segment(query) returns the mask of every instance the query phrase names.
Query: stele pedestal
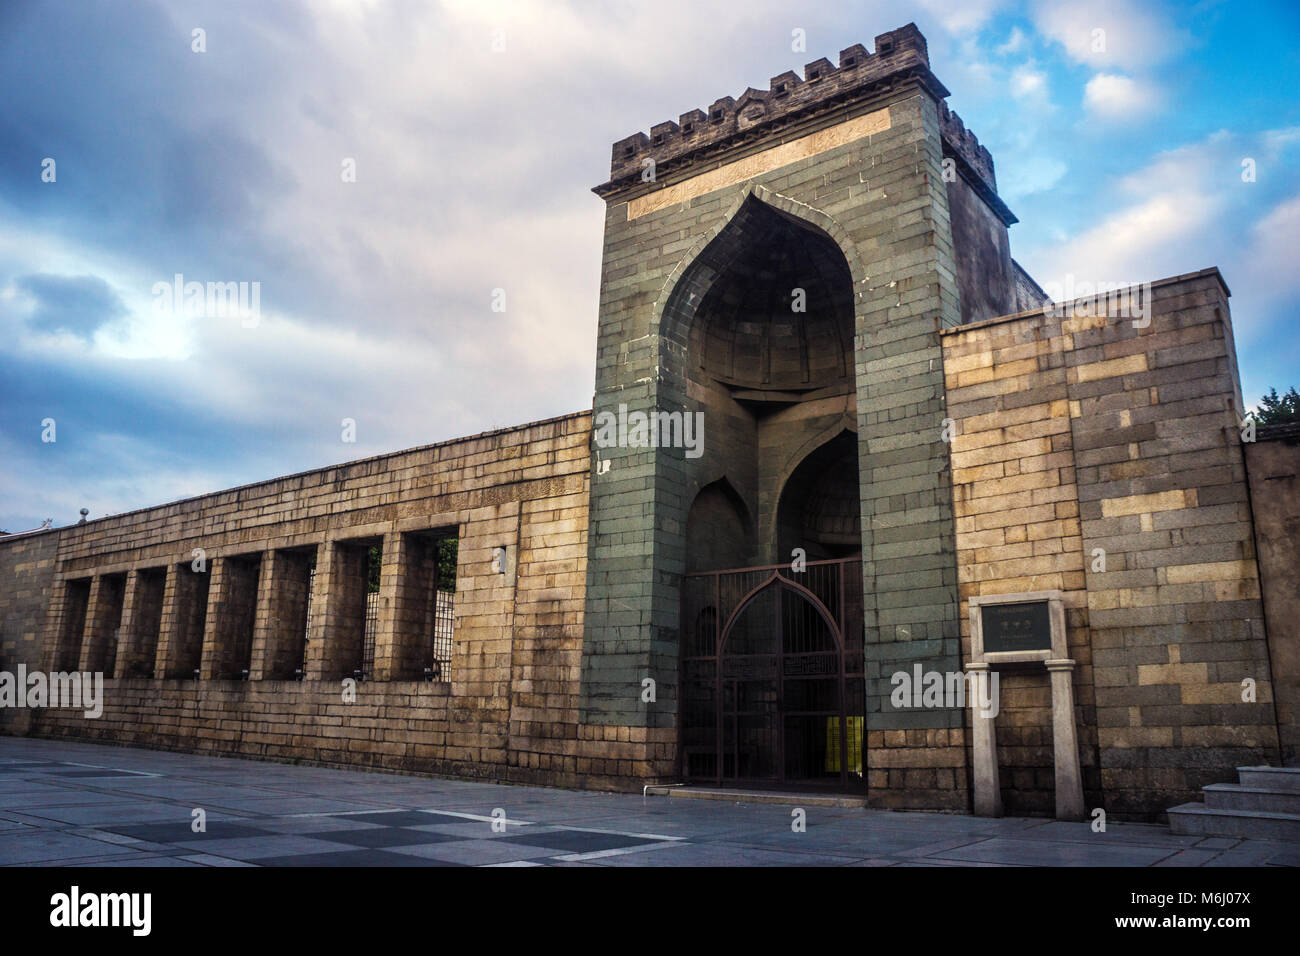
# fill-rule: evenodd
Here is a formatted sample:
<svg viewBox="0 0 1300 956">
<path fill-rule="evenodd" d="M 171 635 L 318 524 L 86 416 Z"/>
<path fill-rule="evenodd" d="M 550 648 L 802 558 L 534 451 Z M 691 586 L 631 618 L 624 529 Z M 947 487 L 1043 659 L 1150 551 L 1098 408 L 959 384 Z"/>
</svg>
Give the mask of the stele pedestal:
<svg viewBox="0 0 1300 956">
<path fill-rule="evenodd" d="M 976 815 L 997 817 L 1002 813 L 994 717 L 981 711 L 978 701 L 987 698 L 987 680 L 997 664 L 1017 662 L 1041 662 L 1048 672 L 1051 690 L 1056 814 L 1059 820 L 1081 820 L 1085 817 L 1077 739 L 1072 680 L 1074 661 L 1068 657 L 1062 596 L 1060 591 L 1033 592 L 972 597 L 969 602 L 972 660 L 966 665 L 981 693 L 971 693 L 974 802 Z"/>
</svg>

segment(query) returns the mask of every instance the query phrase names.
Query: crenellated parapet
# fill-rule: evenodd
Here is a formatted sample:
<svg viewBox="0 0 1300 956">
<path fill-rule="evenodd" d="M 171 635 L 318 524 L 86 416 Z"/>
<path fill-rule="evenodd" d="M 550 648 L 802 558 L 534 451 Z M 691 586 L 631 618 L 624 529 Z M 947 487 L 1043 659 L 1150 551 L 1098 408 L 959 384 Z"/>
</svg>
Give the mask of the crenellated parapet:
<svg viewBox="0 0 1300 956">
<path fill-rule="evenodd" d="M 603 195 L 639 178 L 649 158 L 653 160 L 657 170 L 680 167 L 715 154 L 721 149 L 784 129 L 792 123 L 865 97 L 905 77 L 915 76 L 932 89 L 938 99 L 949 94 L 930 72 L 926 41 L 914 23 L 876 37 L 874 53 L 857 43 L 841 51 L 836 66 L 824 57 L 806 65 L 802 77 L 792 70 L 771 78 L 768 90 L 747 89 L 739 98 L 723 97 L 704 110 L 696 109 L 652 127 L 648 135 L 642 131 L 613 143 L 610 182 L 595 190 Z"/>
<path fill-rule="evenodd" d="M 940 103 L 940 127 L 945 146 L 945 152 L 950 151 L 968 164 L 970 170 L 990 189 L 996 192 L 993 158 L 987 149 L 981 145 L 975 135 L 965 127 L 959 115 L 949 109 L 946 103 Z"/>
<path fill-rule="evenodd" d="M 943 101 L 950 94 L 930 71 L 926 40 L 914 23 L 875 37 L 873 53 L 858 43 L 839 52 L 838 65 L 823 57 L 806 65 L 802 76 L 791 70 L 771 78 L 767 90 L 748 89 L 739 97 L 722 97 L 705 109 L 690 110 L 675 121 L 666 121 L 613 143 L 610 181 L 594 190 L 604 197 L 640 182 L 643 172 L 653 160 L 656 178 L 715 158 L 720 152 L 776 134 L 825 112 L 850 106 L 911 79 L 925 87 L 939 102 L 945 156 L 953 157 L 960 172 L 997 208 L 1005 209 L 997 198 L 992 157 Z"/>
</svg>

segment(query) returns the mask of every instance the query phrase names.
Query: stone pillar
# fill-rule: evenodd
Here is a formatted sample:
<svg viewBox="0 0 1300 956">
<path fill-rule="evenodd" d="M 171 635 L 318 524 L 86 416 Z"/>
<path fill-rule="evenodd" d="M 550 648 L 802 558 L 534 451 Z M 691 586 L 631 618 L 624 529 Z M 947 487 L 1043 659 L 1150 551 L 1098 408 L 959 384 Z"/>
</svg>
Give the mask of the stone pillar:
<svg viewBox="0 0 1300 956">
<path fill-rule="evenodd" d="M 67 582 L 56 576 L 51 586 L 51 600 L 46 612 L 42 653 L 42 666 L 46 673 L 51 673 L 59 669 L 58 665 L 63 649 L 63 641 L 69 609 Z"/>
<path fill-rule="evenodd" d="M 995 716 L 982 714 L 978 705 L 981 699 L 989 699 L 985 689 L 990 676 L 990 665 L 983 663 L 968 663 L 967 671 L 975 675 L 980 683 L 980 693 L 971 693 L 971 713 L 974 793 L 974 805 L 976 816 L 997 817 L 1002 816 L 1002 808 L 996 747 Z"/>
<path fill-rule="evenodd" d="M 306 668 L 304 657 L 311 585 L 310 552 L 298 550 L 271 550 L 262 555 L 257 590 L 250 672 L 250 680 L 292 680 L 297 670 Z"/>
<path fill-rule="evenodd" d="M 219 557 L 213 560 L 207 600 L 207 607 L 202 642 L 200 677 L 204 680 L 216 679 L 225 676 L 223 670 L 228 651 L 225 646 L 226 630 L 224 626 L 225 608 L 229 597 L 227 593 L 230 583 L 229 558 Z"/>
<path fill-rule="evenodd" d="M 94 577 L 91 585 L 78 670 L 90 672 L 107 672 L 112 676 L 116 655 L 116 632 L 121 623 L 123 594 L 125 581 L 122 575 L 101 575 Z"/>
<path fill-rule="evenodd" d="M 390 533 L 384 538 L 376 641 L 375 680 L 420 680 L 430 663 L 436 614 L 437 538 L 428 535 Z"/>
<path fill-rule="evenodd" d="M 408 535 L 391 532 L 384 535 L 382 547 L 380 583 L 375 641 L 374 679 L 384 681 L 407 678 L 403 649 L 400 645 L 405 628 L 402 621 L 406 595 L 406 581 L 414 547 L 417 543 Z"/>
<path fill-rule="evenodd" d="M 102 615 L 100 606 L 104 592 L 104 576 L 97 574 L 92 578 L 81 638 L 77 669 L 83 671 L 89 670 L 97 655 L 96 645 L 100 637 L 99 619 Z"/>
<path fill-rule="evenodd" d="M 266 680 L 273 669 L 269 656 L 273 661 L 275 647 L 270 646 L 274 643 L 276 626 L 275 602 L 276 586 L 285 569 L 287 557 L 274 550 L 267 550 L 262 557 L 257 592 L 249 680 Z"/>
<path fill-rule="evenodd" d="M 326 636 L 329 617 L 329 598 L 334 589 L 336 543 L 330 539 L 318 545 L 318 550 L 312 601 L 312 613 L 305 651 L 305 680 L 324 680 L 326 664 Z"/>
<path fill-rule="evenodd" d="M 1056 815 L 1059 820 L 1084 820 L 1085 814 L 1073 697 L 1072 675 L 1075 662 L 1070 659 L 1055 659 L 1044 662 L 1050 674 L 1051 687 L 1056 800 Z"/>
<path fill-rule="evenodd" d="M 114 674 L 119 678 L 154 677 L 158 645 L 161 634 L 161 622 L 167 577 L 167 568 L 153 568 L 134 571 L 127 576 L 124 593 L 122 621 L 119 633 L 118 656 Z"/>
<path fill-rule="evenodd" d="M 158 641 L 155 652 L 154 677 L 167 678 L 174 676 L 172 672 L 177 642 L 177 631 L 179 624 L 178 591 L 178 565 L 169 563 L 165 569 L 165 578 Z"/>
<path fill-rule="evenodd" d="M 118 679 L 128 676 L 131 662 L 136 658 L 141 637 L 138 633 L 137 612 L 137 600 L 141 576 L 139 571 L 133 570 L 126 575 L 118 637 L 118 644 L 114 672 L 111 676 Z"/>
<path fill-rule="evenodd" d="M 209 570 L 194 571 L 192 563 L 174 565 L 170 570 L 167 587 L 171 589 L 174 580 L 174 592 L 165 601 L 170 600 L 172 609 L 170 624 L 164 619 L 164 636 L 169 639 L 166 655 L 167 670 L 155 676 L 193 680 L 195 671 L 201 668 L 211 580 L 213 572 Z"/>
<path fill-rule="evenodd" d="M 200 572 L 193 571 L 192 564 L 182 564 L 174 567 L 175 589 L 174 625 L 171 635 L 171 646 L 169 652 L 169 672 L 163 676 L 193 680 L 196 670 L 201 673 L 203 648 L 207 634 L 207 623 L 212 580 L 215 573 L 215 566 Z"/>
<path fill-rule="evenodd" d="M 360 662 L 365 616 L 367 547 L 360 545 L 327 540 L 322 546 L 318 561 L 312 625 L 307 654 L 307 678 L 313 680 L 333 680 L 349 677 Z"/>
<path fill-rule="evenodd" d="M 210 587 L 202 656 L 202 675 L 204 679 L 238 680 L 243 678 L 244 670 L 251 670 L 251 657 L 256 621 L 261 554 L 249 555 L 223 556 L 216 560 Z"/>
</svg>

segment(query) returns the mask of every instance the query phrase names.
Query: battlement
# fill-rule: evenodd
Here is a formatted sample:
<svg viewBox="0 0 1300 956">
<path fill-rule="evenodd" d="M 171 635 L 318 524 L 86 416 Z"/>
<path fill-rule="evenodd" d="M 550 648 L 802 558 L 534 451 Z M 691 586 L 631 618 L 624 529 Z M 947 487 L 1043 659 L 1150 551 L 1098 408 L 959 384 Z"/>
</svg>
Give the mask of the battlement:
<svg viewBox="0 0 1300 956">
<path fill-rule="evenodd" d="M 653 159 L 657 175 L 705 160 L 728 147 L 778 132 L 795 122 L 866 97 L 906 77 L 916 77 L 941 102 L 950 94 L 930 71 L 926 40 L 914 23 L 875 37 L 873 53 L 857 43 L 839 52 L 838 67 L 824 57 L 806 65 L 802 77 L 792 70 L 771 78 L 767 91 L 749 88 L 738 98 L 722 97 L 705 110 L 696 109 L 652 127 L 649 133 L 639 132 L 613 143 L 610 181 L 594 190 L 602 197 L 639 181 L 647 159 Z M 956 156 L 968 175 L 973 174 L 989 192 L 996 195 L 992 156 L 944 105 L 941 114 L 946 151 Z"/>
<path fill-rule="evenodd" d="M 940 104 L 940 129 L 945 145 L 968 164 L 972 171 L 996 194 L 996 183 L 992 156 L 986 148 L 981 145 L 975 135 L 965 127 L 963 122 L 958 114 L 949 110 L 946 102 Z"/>
</svg>

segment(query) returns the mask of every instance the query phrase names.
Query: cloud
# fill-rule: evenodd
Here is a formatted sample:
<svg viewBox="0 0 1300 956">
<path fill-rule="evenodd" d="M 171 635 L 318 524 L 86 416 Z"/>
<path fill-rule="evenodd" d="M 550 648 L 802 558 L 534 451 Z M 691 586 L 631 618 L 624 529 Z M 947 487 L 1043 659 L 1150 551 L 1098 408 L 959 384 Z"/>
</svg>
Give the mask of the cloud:
<svg viewBox="0 0 1300 956">
<path fill-rule="evenodd" d="M 1148 84 L 1119 74 L 1098 74 L 1090 79 L 1085 86 L 1084 104 L 1091 114 L 1108 120 L 1135 121 L 1152 112 L 1160 104 L 1160 95 Z"/>
<path fill-rule="evenodd" d="M 10 531 L 32 529 L 49 516 L 59 526 L 77 521 L 80 507 L 88 508 L 91 519 L 122 511 L 124 500 L 157 505 L 232 485 L 236 471 L 228 470 L 223 463 L 195 456 L 188 462 L 170 461 L 164 450 L 138 441 L 129 435 L 106 432 L 90 436 L 73 451 L 72 433 L 65 433 L 60 422 L 57 442 L 39 445 L 40 453 L 33 454 L 25 443 L 0 434 L 0 457 L 6 461 L 6 468 L 0 470 L 0 497 L 8 514 L 40 516 L 37 520 L 4 518 L 0 527 Z M 143 457 L 155 463 L 146 474 L 137 467 Z"/>
<path fill-rule="evenodd" d="M 45 333 L 68 333 L 87 340 L 102 326 L 125 315 L 126 310 L 120 298 L 105 280 L 93 275 L 71 276 L 40 273 L 20 276 L 13 280 L 14 294 L 5 297 L 10 301 L 20 297 L 25 299 L 28 310 L 26 323 L 30 329 Z"/>
<path fill-rule="evenodd" d="M 1065 177 L 1069 168 L 1063 160 L 1048 153 L 1034 153 L 1026 150 L 1015 157 L 1014 161 L 999 167 L 998 186 L 1000 196 L 1010 204 L 1026 196 L 1051 190 Z"/>
<path fill-rule="evenodd" d="M 1153 196 L 1106 217 L 1102 222 L 1078 236 L 1070 244 L 1071 261 L 1078 262 L 1081 273 L 1102 277 L 1104 281 L 1139 281 L 1197 269 L 1209 264 L 1203 261 L 1204 251 L 1195 262 L 1182 240 L 1184 236 L 1201 234 L 1213 220 L 1218 204 L 1211 196 L 1194 192 L 1167 191 Z"/>
<path fill-rule="evenodd" d="M 977 31 L 996 15 L 1006 5 L 1005 0 L 966 0 L 960 3 L 955 3 L 950 0 L 919 0 L 919 5 L 928 11 L 947 32 L 955 34 Z"/>
<path fill-rule="evenodd" d="M 1018 250 L 1017 257 L 1040 283 L 1064 282 L 1068 273 L 1077 281 L 1118 283 L 1150 281 L 1217 265 L 1232 292 L 1231 311 L 1236 346 L 1241 362 L 1243 394 L 1251 402 L 1271 384 L 1282 388 L 1294 381 L 1294 369 L 1300 366 L 1300 343 L 1295 332 L 1300 316 L 1294 297 L 1294 245 L 1300 230 L 1300 193 L 1281 176 L 1266 182 L 1263 174 L 1294 168 L 1300 142 L 1293 127 L 1247 133 L 1218 131 L 1192 143 L 1159 153 L 1141 167 L 1109 181 L 1096 181 L 1085 201 L 1097 210 L 1084 227 L 1034 248 Z M 1256 157 L 1261 174 L 1256 183 L 1242 181 L 1241 158 Z"/>
<path fill-rule="evenodd" d="M 1250 404 L 1270 386 L 1284 390 L 1290 386 L 1300 387 L 1297 371 L 1300 367 L 1300 309 L 1296 302 L 1294 286 L 1296 241 L 1300 233 L 1300 193 L 1292 193 L 1250 226 L 1242 251 L 1229 274 L 1229 284 L 1234 291 L 1233 314 L 1239 353 L 1244 347 L 1261 355 L 1259 360 L 1243 368 L 1243 393 Z"/>
<path fill-rule="evenodd" d="M 1010 80 L 1010 88 L 1013 96 L 1019 99 L 1034 98 L 1045 98 L 1047 94 L 1047 79 L 1044 73 L 1028 65 L 1022 65 L 1013 70 Z"/>
<path fill-rule="evenodd" d="M 1138 3 L 1131 0 L 1042 0 L 1031 7 L 1031 16 L 1038 32 L 1062 45 L 1069 56 L 1077 62 L 1099 68 L 1116 67 L 1132 70 L 1146 69 L 1174 57 L 1189 44 L 1188 34 L 1172 22 L 1163 10 L 1150 3 Z"/>
<path fill-rule="evenodd" d="M 1027 39 L 1025 33 L 1017 26 L 1013 26 L 1007 40 L 996 48 L 996 52 L 1002 55 L 1006 55 L 1019 52 L 1024 46 Z"/>
<path fill-rule="evenodd" d="M 604 207 L 588 190 L 607 176 L 610 142 L 819 58 L 911 20 L 883 0 L 792 9 L 786 0 L 753 0 L 739 16 L 731 0 L 662 5 L 461 1 L 441 5 L 345 2 L 120 4 L 87 0 L 70 19 L 51 6 L 16 6 L 0 32 L 0 88 L 19 91 L 0 113 L 0 456 L 0 523 L 31 528 L 49 514 L 73 520 L 81 503 L 99 514 L 586 408 L 592 395 Z M 1067 81 L 1044 57 L 1020 63 L 1035 37 L 1025 20 L 1009 32 L 1001 0 L 964 5 L 928 0 L 918 14 L 940 77 L 963 99 L 953 104 L 998 157 L 1002 191 L 1013 200 L 1090 181 L 1063 138 L 1071 134 L 1049 97 L 1062 97 Z M 1108 60 L 1079 49 L 1069 3 L 1034 16 L 1094 71 L 1150 85 L 1144 69 L 1178 33 L 1158 14 L 1107 19 Z M 200 282 L 261 282 L 261 325 L 153 313 L 151 288 L 178 273 Z M 1107 248 L 1077 229 L 1039 257 L 1076 263 Z M 1259 161 L 1261 191 L 1287 174 L 1262 140 L 1221 145 Z M 1111 184 L 1098 219 L 1136 230 L 1119 213 L 1143 198 Z M 1149 54 L 1127 63 L 1129 29 L 1154 24 Z M 1190 237 L 1173 235 L 1181 272 L 1206 260 Z M 34 424 L 47 414 L 59 419 L 59 447 L 41 446 Z M 1126 274 L 1159 258 L 1122 232 L 1119 247 L 1144 256 Z M 39 183 L 39 160 L 58 158 L 58 184 Z M 357 419 L 359 443 L 340 443 L 339 419 Z M 189 51 L 193 25 L 207 28 L 207 54 Z M 508 291 L 506 314 L 488 307 L 495 287 Z M 808 50 L 790 50 L 790 30 L 807 30 Z M 341 181 L 341 161 L 356 159 L 357 182 Z M 711 24 L 708 31 L 681 31 L 683 18 Z M 1176 207 L 1177 194 L 1157 180 L 1154 191 Z M 505 52 L 490 49 L 496 28 L 505 30 Z M 1215 201 L 1210 179 L 1195 194 Z"/>
<path fill-rule="evenodd" d="M 1226 174 L 1225 158 L 1231 151 L 1227 134 L 1217 134 L 1201 142 L 1163 152 L 1138 169 L 1123 175 L 1116 181 L 1096 183 L 1091 201 L 1101 203 L 1114 196 L 1111 210 L 1101 209 L 1085 228 L 1035 256 L 1038 281 L 1056 281 L 1069 271 L 1090 281 L 1138 281 L 1186 272 L 1208 265 L 1204 237 L 1210 224 L 1224 212 L 1228 196 L 1224 182 L 1215 180 Z"/>
<path fill-rule="evenodd" d="M 1026 263 L 1039 281 L 1061 281 L 1067 272 L 1092 282 L 1147 281 L 1218 265 L 1233 291 L 1239 345 L 1250 341 L 1280 304 L 1291 301 L 1294 237 L 1300 234 L 1300 199 L 1290 192 L 1274 200 L 1259 184 L 1241 181 L 1240 157 L 1258 154 L 1266 169 L 1288 162 L 1275 144 L 1295 142 L 1282 129 L 1246 135 L 1219 131 L 1199 141 L 1155 155 L 1147 164 L 1111 182 L 1097 183 L 1093 201 L 1099 204 L 1114 196 L 1110 210 L 1102 206 L 1084 229 L 1026 254 Z"/>
<path fill-rule="evenodd" d="M 578 410 L 592 401 L 604 206 L 589 190 L 607 176 L 610 142 L 826 55 L 903 23 L 885 0 L 860 3 L 847 27 L 841 10 L 813 8 L 793 17 L 782 0 L 755 0 L 742 17 L 724 0 L 700 0 L 669 15 L 662 6 L 524 2 L 228 4 L 203 0 L 125 6 L 87 0 L 72 20 L 41 6 L 23 7 L 0 29 L 0 88 L 20 91 L 0 114 L 0 374 L 0 439 L 10 452 L 6 473 L 47 479 L 0 490 L 0 519 L 24 527 L 84 502 L 97 514 Z M 222 319 L 155 314 L 151 289 L 178 274 L 198 282 L 260 282 L 262 322 L 253 330 Z M 59 448 L 42 447 L 30 425 L 49 414 L 59 421 Z M 58 159 L 58 183 L 39 182 L 39 159 Z M 189 32 L 198 23 L 207 30 L 207 53 L 192 53 Z M 358 420 L 358 443 L 339 442 L 342 417 Z M 790 30 L 807 29 L 808 50 L 791 51 Z M 685 16 L 712 23 L 710 31 L 680 32 Z M 490 311 L 496 287 L 507 290 L 507 313 Z M 356 183 L 340 177 L 344 158 L 356 159 Z M 7 276 L 61 277 L 21 286 Z M 117 448 L 95 466 L 90 448 Z M 496 29 L 504 29 L 505 51 L 491 49 Z"/>
<path fill-rule="evenodd" d="M 1258 271 L 1294 279 L 1296 264 L 1295 242 L 1300 235 L 1300 193 L 1286 199 L 1260 220 L 1254 224 L 1252 231 L 1253 244 L 1250 256 L 1256 263 Z"/>
</svg>

